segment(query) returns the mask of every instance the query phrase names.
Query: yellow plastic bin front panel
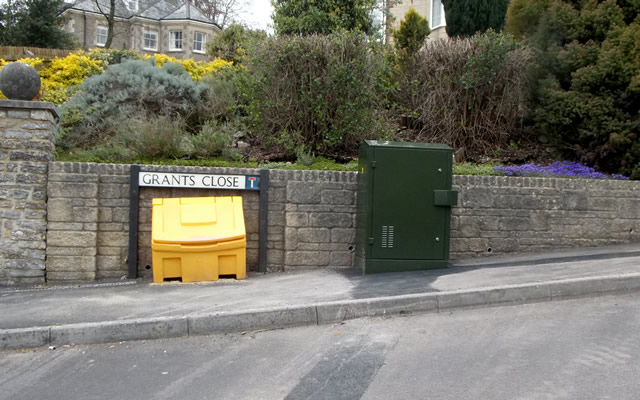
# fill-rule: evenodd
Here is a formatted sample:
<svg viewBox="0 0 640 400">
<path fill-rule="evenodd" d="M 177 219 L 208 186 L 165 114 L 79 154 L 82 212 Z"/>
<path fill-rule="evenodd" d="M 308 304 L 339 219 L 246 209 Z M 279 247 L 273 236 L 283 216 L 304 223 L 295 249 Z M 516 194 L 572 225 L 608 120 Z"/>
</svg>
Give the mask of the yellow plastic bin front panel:
<svg viewBox="0 0 640 400">
<path fill-rule="evenodd" d="M 228 197 L 173 198 L 153 199 L 152 226 L 152 255 L 154 282 L 159 283 L 168 278 L 181 278 L 183 282 L 192 282 L 217 280 L 220 275 L 235 275 L 237 279 L 244 279 L 246 275 L 246 237 L 241 196 Z"/>
</svg>

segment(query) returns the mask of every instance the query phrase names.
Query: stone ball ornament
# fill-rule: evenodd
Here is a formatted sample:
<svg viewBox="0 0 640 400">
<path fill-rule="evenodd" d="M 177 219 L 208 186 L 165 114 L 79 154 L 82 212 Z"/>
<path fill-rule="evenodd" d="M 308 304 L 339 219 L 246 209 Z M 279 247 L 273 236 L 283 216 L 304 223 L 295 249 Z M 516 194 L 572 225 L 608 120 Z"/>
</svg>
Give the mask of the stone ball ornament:
<svg viewBox="0 0 640 400">
<path fill-rule="evenodd" d="M 20 62 L 13 62 L 6 65 L 0 72 L 0 90 L 9 100 L 32 100 L 38 95 L 41 85 L 40 77 L 37 71 L 32 67 L 27 64 Z"/>
</svg>

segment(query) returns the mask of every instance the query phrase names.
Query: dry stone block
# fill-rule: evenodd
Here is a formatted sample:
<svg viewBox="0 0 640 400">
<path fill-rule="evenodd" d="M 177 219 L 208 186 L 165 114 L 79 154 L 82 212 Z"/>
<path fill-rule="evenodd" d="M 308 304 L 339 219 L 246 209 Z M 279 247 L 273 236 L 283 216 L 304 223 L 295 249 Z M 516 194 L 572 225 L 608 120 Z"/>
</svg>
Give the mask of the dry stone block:
<svg viewBox="0 0 640 400">
<path fill-rule="evenodd" d="M 25 118 L 30 118 L 35 120 L 39 120 L 53 122 L 55 121 L 53 115 L 50 111 L 38 110 L 32 110 Z"/>
<path fill-rule="evenodd" d="M 73 202 L 69 199 L 51 198 L 48 203 L 48 220 L 54 222 L 95 222 L 98 218 L 98 208 L 92 207 L 74 207 Z"/>
<path fill-rule="evenodd" d="M 309 225 L 309 217 L 308 213 L 296 212 L 287 212 L 286 215 L 286 226 L 291 227 L 305 227 Z"/>
<path fill-rule="evenodd" d="M 354 243 L 356 238 L 356 230 L 353 228 L 332 228 L 331 231 L 331 243 Z"/>
<path fill-rule="evenodd" d="M 355 204 L 355 191 L 341 190 L 323 190 L 321 194 L 322 204 L 350 205 Z"/>
<path fill-rule="evenodd" d="M 330 241 L 330 232 L 328 228 L 301 228 L 297 230 L 298 242 L 317 243 L 324 243 Z"/>
<path fill-rule="evenodd" d="M 128 239 L 129 235 L 128 232 L 99 232 L 98 239 L 97 243 L 99 247 L 105 246 L 106 247 L 120 247 L 128 245 Z"/>
<path fill-rule="evenodd" d="M 294 204 L 320 204 L 322 200 L 321 195 L 322 190 L 326 188 L 331 188 L 331 185 L 325 183 L 307 182 L 309 181 L 299 182 L 292 181 L 287 184 L 287 201 Z"/>
<path fill-rule="evenodd" d="M 76 281 L 93 281 L 96 277 L 96 273 L 93 271 L 54 271 L 50 272 L 47 272 L 47 282 Z"/>
<path fill-rule="evenodd" d="M 119 256 L 96 256 L 96 267 L 98 271 L 115 270 L 122 271 L 127 269 L 127 265 L 124 259 Z"/>
<path fill-rule="evenodd" d="M 310 216 L 310 225 L 314 227 L 319 227 L 336 228 L 334 227 L 345 228 L 353 226 L 353 215 L 346 213 L 312 213 Z"/>
<path fill-rule="evenodd" d="M 47 242 L 48 246 L 57 247 L 95 247 L 96 245 L 97 232 L 77 232 L 55 231 L 48 232 Z"/>
<path fill-rule="evenodd" d="M 330 266 L 353 266 L 353 253 L 348 251 L 335 251 L 331 253 L 330 260 Z"/>
<path fill-rule="evenodd" d="M 98 193 L 98 185 L 95 183 L 62 182 L 61 182 L 50 182 L 48 188 L 49 196 L 53 198 L 96 198 Z"/>
<path fill-rule="evenodd" d="M 47 256 L 95 256 L 97 252 L 96 247 L 58 247 L 48 246 L 46 249 Z"/>
<path fill-rule="evenodd" d="M 288 251 L 285 255 L 285 266 L 325 266 L 329 265 L 330 257 L 330 253 L 323 251 Z"/>
<path fill-rule="evenodd" d="M 89 256 L 47 256 L 46 267 L 48 272 L 73 271 L 91 272 L 96 270 L 96 258 Z"/>
</svg>

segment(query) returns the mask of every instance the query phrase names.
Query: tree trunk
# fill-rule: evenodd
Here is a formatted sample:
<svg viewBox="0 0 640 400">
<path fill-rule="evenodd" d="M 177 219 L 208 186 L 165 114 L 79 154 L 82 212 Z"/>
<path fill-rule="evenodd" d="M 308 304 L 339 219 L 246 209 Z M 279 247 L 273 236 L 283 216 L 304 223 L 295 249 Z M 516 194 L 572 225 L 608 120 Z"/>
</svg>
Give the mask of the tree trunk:
<svg viewBox="0 0 640 400">
<path fill-rule="evenodd" d="M 107 21 L 108 29 L 107 38 L 105 43 L 104 48 L 111 48 L 111 46 L 114 34 L 114 28 L 115 22 L 114 24 L 115 12 L 115 0 L 110 0 L 110 6 L 109 13 L 107 17 Z"/>
</svg>

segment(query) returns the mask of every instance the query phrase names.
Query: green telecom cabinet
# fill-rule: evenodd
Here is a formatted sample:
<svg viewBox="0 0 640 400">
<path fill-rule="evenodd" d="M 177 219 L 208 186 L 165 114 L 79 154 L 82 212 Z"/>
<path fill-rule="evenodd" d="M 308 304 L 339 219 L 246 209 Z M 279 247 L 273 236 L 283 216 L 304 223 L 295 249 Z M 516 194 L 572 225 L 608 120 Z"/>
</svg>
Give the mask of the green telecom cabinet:
<svg viewBox="0 0 640 400">
<path fill-rule="evenodd" d="M 437 144 L 409 143 L 381 141 L 365 141 L 360 147 L 359 156 L 356 265 L 362 268 L 364 273 L 390 272 L 442 268 L 447 267 L 449 262 L 450 217 L 451 207 L 457 204 L 457 192 L 452 190 L 452 150 L 449 146 Z"/>
</svg>

